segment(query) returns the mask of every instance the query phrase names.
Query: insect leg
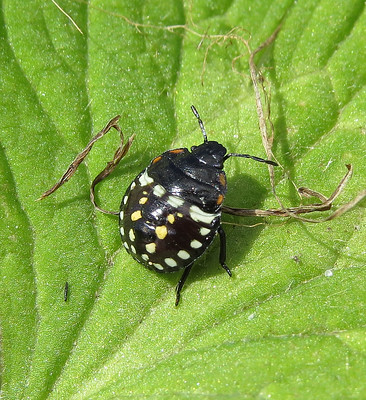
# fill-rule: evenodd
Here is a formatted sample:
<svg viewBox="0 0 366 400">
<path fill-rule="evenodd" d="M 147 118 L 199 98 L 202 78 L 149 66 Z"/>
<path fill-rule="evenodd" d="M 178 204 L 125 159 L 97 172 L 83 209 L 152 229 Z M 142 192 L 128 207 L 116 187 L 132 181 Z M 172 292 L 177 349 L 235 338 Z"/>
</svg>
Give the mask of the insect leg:
<svg viewBox="0 0 366 400">
<path fill-rule="evenodd" d="M 180 299 L 180 293 L 189 274 L 193 265 L 193 262 L 192 264 L 185 268 L 185 269 L 176 287 L 176 301 L 175 303 L 176 307 L 179 303 Z"/>
<path fill-rule="evenodd" d="M 220 226 L 218 229 L 218 231 L 220 239 L 220 248 L 219 261 L 221 265 L 226 271 L 231 278 L 232 274 L 225 262 L 226 260 L 226 235 L 224 230 L 221 225 Z"/>
</svg>

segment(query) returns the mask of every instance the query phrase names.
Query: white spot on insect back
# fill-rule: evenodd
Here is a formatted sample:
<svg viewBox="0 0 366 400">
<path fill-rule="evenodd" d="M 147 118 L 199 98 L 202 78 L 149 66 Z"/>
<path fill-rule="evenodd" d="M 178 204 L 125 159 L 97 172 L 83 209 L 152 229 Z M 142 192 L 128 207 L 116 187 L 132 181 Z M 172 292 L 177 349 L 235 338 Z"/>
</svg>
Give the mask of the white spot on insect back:
<svg viewBox="0 0 366 400">
<path fill-rule="evenodd" d="M 120 232 L 123 237 L 124 235 L 124 228 L 122 227 L 120 227 Z"/>
<path fill-rule="evenodd" d="M 153 265 L 154 265 L 156 269 L 161 270 L 163 270 L 164 269 L 162 265 L 157 263 L 153 263 Z"/>
<path fill-rule="evenodd" d="M 153 190 L 153 194 L 158 197 L 162 197 L 166 192 L 166 191 L 163 186 L 162 186 L 158 184 L 159 185 L 154 186 Z"/>
<path fill-rule="evenodd" d="M 167 201 L 171 206 L 176 207 L 182 206 L 184 204 L 184 200 L 178 196 L 170 195 L 167 200 Z"/>
<path fill-rule="evenodd" d="M 133 181 L 130 187 L 130 190 L 132 190 L 136 187 L 136 183 L 134 182 Z"/>
<path fill-rule="evenodd" d="M 128 198 L 127 194 L 126 196 L 124 196 L 123 200 L 123 204 L 126 204 L 128 199 Z"/>
<path fill-rule="evenodd" d="M 124 242 L 123 244 L 126 249 L 129 250 L 129 246 L 128 246 L 127 242 Z"/>
<path fill-rule="evenodd" d="M 156 244 L 152 242 L 152 243 L 147 244 L 145 247 L 147 252 L 151 254 L 155 253 L 156 249 Z"/>
<path fill-rule="evenodd" d="M 141 257 L 144 261 L 148 261 L 149 260 L 149 256 L 146 254 L 142 254 Z"/>
<path fill-rule="evenodd" d="M 133 230 L 134 229 L 130 229 L 129 233 L 129 237 L 132 242 L 135 240 L 135 234 Z"/>
<path fill-rule="evenodd" d="M 164 261 L 169 267 L 175 267 L 177 266 L 177 262 L 172 258 L 165 258 Z"/>
<path fill-rule="evenodd" d="M 216 214 L 208 213 L 202 210 L 198 207 L 194 205 L 192 205 L 189 210 L 191 218 L 195 221 L 198 222 L 202 222 L 207 224 L 211 224 L 213 220 L 219 216 L 221 214 Z"/>
<path fill-rule="evenodd" d="M 184 250 L 180 250 L 177 254 L 179 258 L 186 260 L 190 258 L 190 254 L 186 251 Z"/>
<path fill-rule="evenodd" d="M 141 185 L 141 186 L 145 186 L 150 184 L 154 182 L 154 181 L 148 174 L 146 170 L 145 170 L 141 176 L 139 177 L 139 181 Z"/>
<path fill-rule="evenodd" d="M 203 236 L 205 236 L 209 234 L 210 233 L 210 229 L 203 227 L 201 227 L 200 230 L 200 234 Z"/>
<path fill-rule="evenodd" d="M 131 244 L 130 248 L 133 253 L 136 254 L 136 250 L 134 246 Z"/>
<path fill-rule="evenodd" d="M 195 249 L 197 249 L 201 247 L 202 247 L 202 243 L 197 240 L 192 240 L 190 244 L 191 247 Z"/>
<path fill-rule="evenodd" d="M 124 212 L 122 211 L 120 211 L 120 219 L 123 220 L 124 214 Z"/>
</svg>

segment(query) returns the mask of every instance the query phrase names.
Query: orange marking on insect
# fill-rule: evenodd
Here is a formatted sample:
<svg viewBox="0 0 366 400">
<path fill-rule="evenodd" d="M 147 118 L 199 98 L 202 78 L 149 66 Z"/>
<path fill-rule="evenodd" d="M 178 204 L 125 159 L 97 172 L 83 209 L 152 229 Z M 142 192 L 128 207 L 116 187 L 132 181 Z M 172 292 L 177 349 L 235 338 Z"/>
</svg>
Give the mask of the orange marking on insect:
<svg viewBox="0 0 366 400">
<path fill-rule="evenodd" d="M 184 152 L 184 149 L 173 149 L 175 150 L 170 150 L 169 153 L 178 154 Z"/>
<path fill-rule="evenodd" d="M 223 200 L 224 200 L 224 196 L 221 194 L 220 194 L 217 199 L 217 203 L 218 205 L 222 204 Z"/>
<path fill-rule="evenodd" d="M 155 158 L 152 160 L 153 165 L 154 164 L 158 162 L 162 159 L 162 156 L 159 156 Z"/>
<path fill-rule="evenodd" d="M 220 172 L 219 178 L 219 182 L 220 180 L 221 185 L 225 187 L 226 185 L 226 179 L 225 174 L 221 173 Z"/>
</svg>

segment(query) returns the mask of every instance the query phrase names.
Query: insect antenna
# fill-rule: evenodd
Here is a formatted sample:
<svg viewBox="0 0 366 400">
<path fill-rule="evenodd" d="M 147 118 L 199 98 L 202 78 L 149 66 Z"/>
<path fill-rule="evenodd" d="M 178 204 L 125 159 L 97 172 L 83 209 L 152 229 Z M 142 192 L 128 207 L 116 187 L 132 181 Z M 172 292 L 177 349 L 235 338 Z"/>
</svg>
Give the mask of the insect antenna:
<svg viewBox="0 0 366 400">
<path fill-rule="evenodd" d="M 205 144 L 208 141 L 207 136 L 206 130 L 205 130 L 203 122 L 201 119 L 199 114 L 196 108 L 192 105 L 191 104 L 191 109 L 193 113 L 197 119 L 201 130 L 203 135 L 204 141 Z"/>
<path fill-rule="evenodd" d="M 266 160 L 259 157 L 254 156 L 247 154 L 229 153 L 226 155 L 225 156 L 223 161 L 225 162 L 228 158 L 232 157 L 236 157 L 249 158 L 254 160 L 260 162 L 268 164 L 275 166 L 277 166 L 279 165 L 275 162 L 271 160 Z"/>
</svg>

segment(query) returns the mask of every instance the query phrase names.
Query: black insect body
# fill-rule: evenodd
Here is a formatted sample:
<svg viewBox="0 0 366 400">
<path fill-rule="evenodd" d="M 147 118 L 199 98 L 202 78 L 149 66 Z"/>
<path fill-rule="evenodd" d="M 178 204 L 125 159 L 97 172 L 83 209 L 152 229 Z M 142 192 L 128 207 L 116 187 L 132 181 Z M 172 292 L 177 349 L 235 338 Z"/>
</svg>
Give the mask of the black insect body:
<svg viewBox="0 0 366 400">
<path fill-rule="evenodd" d="M 130 148 L 134 135 L 123 146 L 123 135 L 117 123 L 119 116 L 115 117 L 92 139 L 84 150 L 78 155 L 60 180 L 40 197 L 41 200 L 51 194 L 70 178 L 87 155 L 96 141 L 103 136 L 113 127 L 121 134 L 121 144 L 115 154 L 114 158 L 94 180 L 91 186 L 91 199 L 95 207 L 104 213 L 119 214 L 119 224 L 123 245 L 133 258 L 148 268 L 162 273 L 185 270 L 176 288 L 176 305 L 178 304 L 181 290 L 194 262 L 206 251 L 218 232 L 220 239 L 220 247 L 219 262 L 231 277 L 230 270 L 225 263 L 226 257 L 226 244 L 225 233 L 221 226 L 221 211 L 227 188 L 226 176 L 223 170 L 225 161 L 231 157 L 242 157 L 277 166 L 275 162 L 246 154 L 228 153 L 225 147 L 216 141 L 209 141 L 202 121 L 196 109 L 192 106 L 192 110 L 198 121 L 205 141 L 200 145 L 192 147 L 190 152 L 187 148 L 180 148 L 167 151 L 152 160 L 148 167 L 141 172 L 129 186 L 121 202 L 120 212 L 112 212 L 101 209 L 95 202 L 94 189 L 96 185 L 112 172 Z"/>
<path fill-rule="evenodd" d="M 221 226 L 221 208 L 227 189 L 226 175 L 223 170 L 224 162 L 231 156 L 252 158 L 258 161 L 276 165 L 276 163 L 244 154 L 227 154 L 227 149 L 216 141 L 208 141 L 204 126 L 196 109 L 192 105 L 192 109 L 199 122 L 204 138 L 203 144 L 192 147 L 190 152 L 187 148 L 180 148 L 167 151 L 152 160 L 148 167 L 141 172 L 130 185 L 122 200 L 120 211 L 120 229 L 123 245 L 133 258 L 148 268 L 163 273 L 184 269 L 183 275 L 177 286 L 176 305 L 179 301 L 180 292 L 193 264 L 208 248 L 218 232 L 220 237 L 220 263 L 231 277 L 231 272 L 225 263 L 226 255 L 225 233 Z"/>
<path fill-rule="evenodd" d="M 222 171 L 225 148 L 216 142 L 207 142 L 191 152 L 184 148 L 167 151 L 153 160 L 147 168 L 137 176 L 128 189 L 121 203 L 120 226 L 123 243 L 127 250 L 135 259 L 151 269 L 161 272 L 170 272 L 185 268 L 192 264 L 208 247 L 220 226 L 221 205 L 226 192 L 226 174 Z M 205 163 L 199 154 L 203 147 L 206 152 L 212 151 L 218 161 L 211 159 L 212 163 Z"/>
</svg>

